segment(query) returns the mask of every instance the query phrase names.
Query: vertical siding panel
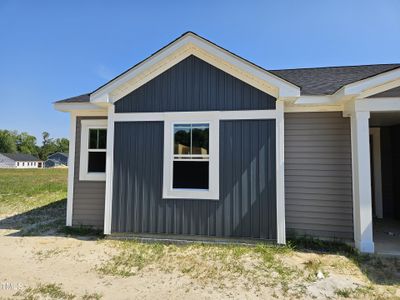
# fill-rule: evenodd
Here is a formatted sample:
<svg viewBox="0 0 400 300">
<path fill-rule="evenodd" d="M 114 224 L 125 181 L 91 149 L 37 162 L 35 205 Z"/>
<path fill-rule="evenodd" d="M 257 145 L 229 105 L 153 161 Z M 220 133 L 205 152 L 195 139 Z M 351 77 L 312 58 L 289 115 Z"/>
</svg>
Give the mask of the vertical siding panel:
<svg viewBox="0 0 400 300">
<path fill-rule="evenodd" d="M 116 102 L 116 112 L 150 112 L 155 111 L 159 112 L 170 111 L 195 111 L 218 110 L 275 109 L 275 99 L 267 94 L 262 92 L 251 86 L 203 61 L 194 56 L 190 56 L 158 76 Z"/>
<path fill-rule="evenodd" d="M 124 122 L 115 124 L 115 165 L 114 174 L 115 178 L 113 196 L 113 232 L 160 233 L 203 235 L 226 237 L 249 237 L 271 239 L 276 239 L 276 222 L 273 217 L 267 215 L 270 207 L 275 207 L 275 182 L 271 176 L 275 174 L 275 161 L 267 164 L 267 153 L 275 150 L 274 135 L 271 139 L 270 134 L 274 134 L 274 121 L 270 120 L 258 121 L 220 121 L 220 155 L 221 159 L 220 166 L 220 200 L 208 200 L 162 199 L 163 124 L 159 122 Z M 254 183 L 262 179 L 258 174 L 269 174 L 265 178 L 266 182 Z M 129 228 L 130 218 L 133 223 L 133 228 Z M 272 153 L 269 158 L 273 160 L 276 156 Z M 261 216 L 254 217 L 254 211 Z M 263 186 L 264 190 L 256 188 Z M 268 190 L 268 196 L 263 192 Z M 128 207 L 134 207 L 133 211 Z"/>
</svg>

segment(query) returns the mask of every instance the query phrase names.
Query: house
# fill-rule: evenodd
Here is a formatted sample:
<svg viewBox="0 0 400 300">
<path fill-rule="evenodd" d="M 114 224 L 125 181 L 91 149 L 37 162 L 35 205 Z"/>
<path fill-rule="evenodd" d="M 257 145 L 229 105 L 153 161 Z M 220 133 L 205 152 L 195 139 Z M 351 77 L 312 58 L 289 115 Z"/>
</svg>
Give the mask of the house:
<svg viewBox="0 0 400 300">
<path fill-rule="evenodd" d="M 43 168 L 43 161 L 34 156 L 29 154 L 17 153 L 0 153 L 0 168 L 21 168 L 25 169 L 38 168 Z"/>
<path fill-rule="evenodd" d="M 400 215 L 399 153 L 400 115 L 400 64 L 388 64 L 279 70 L 266 70 L 193 33 L 188 32 L 91 93 L 55 102 L 55 109 L 70 113 L 69 179 L 66 222 L 68 226 L 87 225 L 103 228 L 105 234 L 130 234 L 187 238 L 191 236 L 271 240 L 283 245 L 292 235 L 305 235 L 323 239 L 338 239 L 350 242 L 362 252 L 374 252 L 385 238 L 378 229 Z"/>
<path fill-rule="evenodd" d="M 68 153 L 58 152 L 56 153 L 54 153 L 48 156 L 48 159 L 44 162 L 44 166 L 47 168 L 58 167 L 64 167 L 68 166 Z"/>
</svg>

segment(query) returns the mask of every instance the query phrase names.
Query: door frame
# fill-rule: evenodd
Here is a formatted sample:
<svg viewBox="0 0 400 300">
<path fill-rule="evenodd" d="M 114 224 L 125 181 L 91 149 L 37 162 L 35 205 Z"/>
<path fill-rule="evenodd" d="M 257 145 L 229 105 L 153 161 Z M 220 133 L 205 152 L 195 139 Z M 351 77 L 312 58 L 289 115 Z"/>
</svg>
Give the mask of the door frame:
<svg viewBox="0 0 400 300">
<path fill-rule="evenodd" d="M 374 188 L 373 189 L 373 198 L 375 209 L 374 213 L 377 218 L 382 219 L 383 217 L 382 180 L 381 159 L 381 150 L 380 127 L 373 127 L 369 129 L 370 135 L 372 138 L 372 145 L 371 149 L 372 149 L 371 155 L 373 167 L 372 170 L 372 179 Z"/>
</svg>

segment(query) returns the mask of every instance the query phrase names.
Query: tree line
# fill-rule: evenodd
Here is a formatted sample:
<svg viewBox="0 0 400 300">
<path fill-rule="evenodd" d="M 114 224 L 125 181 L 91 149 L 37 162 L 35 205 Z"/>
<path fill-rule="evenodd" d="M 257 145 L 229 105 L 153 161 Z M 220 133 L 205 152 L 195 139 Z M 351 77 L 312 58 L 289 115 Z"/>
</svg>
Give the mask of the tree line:
<svg viewBox="0 0 400 300">
<path fill-rule="evenodd" d="M 0 153 L 18 153 L 30 154 L 41 159 L 42 160 L 46 160 L 48 156 L 54 153 L 59 152 L 68 152 L 69 146 L 69 140 L 65 138 L 50 138 L 50 134 L 47 132 L 42 132 L 42 139 L 41 146 L 37 145 L 37 141 L 36 137 L 24 132 L 19 133 L 18 131 L 14 130 L 0 130 Z"/>
</svg>

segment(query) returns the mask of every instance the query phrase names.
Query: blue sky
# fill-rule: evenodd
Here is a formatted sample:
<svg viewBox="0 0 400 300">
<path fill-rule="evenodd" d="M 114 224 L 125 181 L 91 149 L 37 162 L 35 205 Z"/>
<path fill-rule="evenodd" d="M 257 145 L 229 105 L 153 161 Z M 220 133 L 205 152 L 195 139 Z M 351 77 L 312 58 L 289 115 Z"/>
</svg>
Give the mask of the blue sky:
<svg viewBox="0 0 400 300">
<path fill-rule="evenodd" d="M 119 1 L 77 0 L 39 1 L 0 0 L 0 129 L 14 129 L 28 132 L 40 138 L 42 131 L 48 131 L 54 137 L 68 137 L 68 114 L 55 111 L 52 106 L 52 101 L 90 92 L 157 50 L 186 31 L 193 31 L 245 58 L 268 69 L 384 63 L 400 63 L 400 0 L 354 1 L 307 1 L 284 0 L 278 1 L 219 1 L 215 0 L 207 1 Z"/>
</svg>

